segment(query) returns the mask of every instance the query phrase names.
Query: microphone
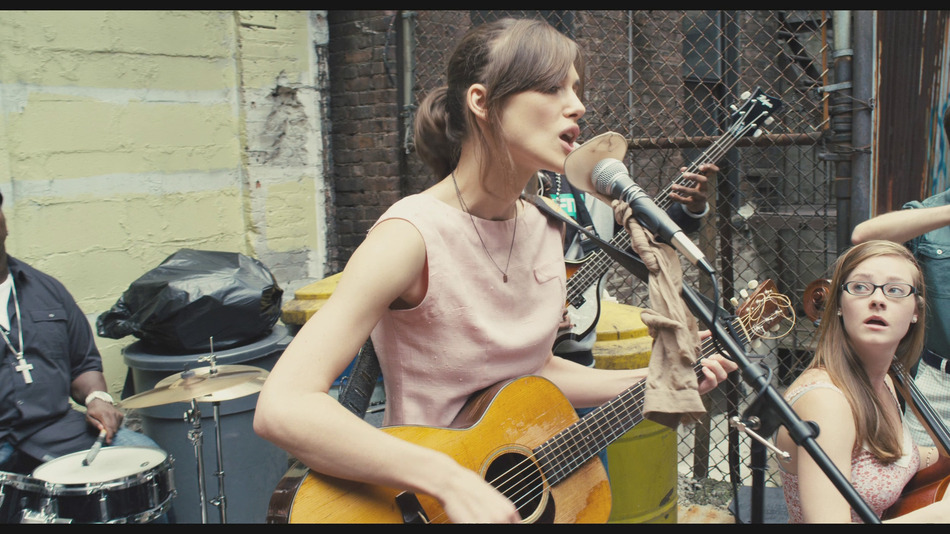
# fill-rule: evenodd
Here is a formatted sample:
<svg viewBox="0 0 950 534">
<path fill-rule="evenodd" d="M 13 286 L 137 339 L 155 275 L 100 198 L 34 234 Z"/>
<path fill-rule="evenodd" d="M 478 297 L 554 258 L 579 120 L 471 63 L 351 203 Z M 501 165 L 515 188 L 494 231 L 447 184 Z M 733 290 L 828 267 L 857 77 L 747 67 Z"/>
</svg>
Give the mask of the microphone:
<svg viewBox="0 0 950 534">
<path fill-rule="evenodd" d="M 683 231 L 669 216 L 664 210 L 660 209 L 644 190 L 631 179 L 623 162 L 613 158 L 606 158 L 599 161 L 590 173 L 595 190 L 602 195 L 625 202 L 629 204 L 638 223 L 657 237 L 660 242 L 673 246 L 693 264 L 711 274 L 716 273 L 700 249 L 688 239 Z"/>
</svg>

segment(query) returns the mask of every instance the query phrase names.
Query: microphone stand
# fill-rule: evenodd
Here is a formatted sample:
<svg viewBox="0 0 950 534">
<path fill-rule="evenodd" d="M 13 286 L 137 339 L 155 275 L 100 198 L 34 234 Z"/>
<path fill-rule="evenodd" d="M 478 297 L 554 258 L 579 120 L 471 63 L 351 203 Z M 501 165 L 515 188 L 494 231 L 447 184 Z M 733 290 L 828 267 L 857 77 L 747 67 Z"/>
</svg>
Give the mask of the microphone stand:
<svg viewBox="0 0 950 534">
<path fill-rule="evenodd" d="M 806 450 L 865 523 L 881 523 L 878 517 L 815 441 L 819 430 L 815 423 L 802 421 L 771 384 L 768 374 L 748 360 L 745 351 L 720 322 L 715 320 L 711 309 L 703 301 L 703 297 L 684 283 L 681 296 L 694 315 L 705 324 L 718 344 L 738 366 L 743 378 L 759 394 L 745 412 L 747 421 L 755 418 L 762 435 L 771 435 L 780 426 L 784 426 L 795 443 Z M 539 196 L 529 199 L 542 211 L 576 228 L 594 241 L 608 256 L 644 282 L 649 281 L 649 272 L 642 260 L 636 255 L 619 249 L 549 207 Z"/>
</svg>

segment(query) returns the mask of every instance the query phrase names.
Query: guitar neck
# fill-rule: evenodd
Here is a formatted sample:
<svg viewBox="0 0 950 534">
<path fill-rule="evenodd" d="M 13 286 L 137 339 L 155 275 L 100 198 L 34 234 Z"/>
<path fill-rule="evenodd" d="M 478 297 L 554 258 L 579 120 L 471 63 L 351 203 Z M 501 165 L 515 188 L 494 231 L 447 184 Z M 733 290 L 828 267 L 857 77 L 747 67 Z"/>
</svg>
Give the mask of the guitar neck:
<svg viewBox="0 0 950 534">
<path fill-rule="evenodd" d="M 562 431 L 533 451 L 541 464 L 547 478 L 552 485 L 568 477 L 573 471 L 617 439 L 644 420 L 643 408 L 646 386 L 645 379 L 629 388 L 609 402 L 592 411 L 580 420 Z M 741 320 L 737 318 L 732 322 L 738 333 L 739 341 L 744 344 L 750 341 L 754 333 L 745 328 Z M 717 352 L 716 341 L 708 337 L 702 341 L 701 352 L 703 358 L 710 357 Z M 702 378 L 702 364 L 698 361 L 692 366 L 698 380 Z"/>
<path fill-rule="evenodd" d="M 750 123 L 742 122 L 733 125 L 711 145 L 674 180 L 670 183 L 653 198 L 656 205 L 665 211 L 674 203 L 668 198 L 674 184 L 682 185 L 686 187 L 692 187 L 696 186 L 696 181 L 685 177 L 685 173 L 697 173 L 701 164 L 712 162 L 717 164 L 735 145 L 739 139 L 746 136 L 755 129 L 758 118 Z"/>
<path fill-rule="evenodd" d="M 931 437 L 941 454 L 946 457 L 950 457 L 950 432 L 938 413 L 934 409 L 915 383 L 904 370 L 902 364 L 896 360 L 892 365 L 892 371 L 891 375 L 897 387 L 904 397 L 911 402 L 913 411 L 921 422 L 930 430 Z"/>
<path fill-rule="evenodd" d="M 734 124 L 709 147 L 682 173 L 655 196 L 654 203 L 663 210 L 667 210 L 673 203 L 669 196 L 675 183 L 687 187 L 694 187 L 697 182 L 684 176 L 688 173 L 696 173 L 702 163 L 720 161 L 730 149 L 734 147 L 738 140 L 747 135 L 755 128 L 757 120 L 750 123 L 745 122 Z M 582 303 L 578 300 L 588 288 L 600 279 L 607 271 L 612 264 L 610 257 L 602 250 L 598 249 L 590 255 L 579 269 L 567 282 L 567 301 L 578 308 Z M 625 229 L 621 229 L 613 237 L 609 243 L 615 247 L 623 249 L 627 247 L 628 237 Z"/>
<path fill-rule="evenodd" d="M 566 281 L 567 301 L 576 307 L 580 307 L 583 303 L 578 300 L 588 288 L 599 280 L 605 274 L 612 264 L 612 260 L 603 249 L 598 248 L 587 257 L 581 267 Z M 611 239 L 610 244 L 617 248 L 626 248 L 627 234 L 625 230 L 620 230 Z"/>
</svg>

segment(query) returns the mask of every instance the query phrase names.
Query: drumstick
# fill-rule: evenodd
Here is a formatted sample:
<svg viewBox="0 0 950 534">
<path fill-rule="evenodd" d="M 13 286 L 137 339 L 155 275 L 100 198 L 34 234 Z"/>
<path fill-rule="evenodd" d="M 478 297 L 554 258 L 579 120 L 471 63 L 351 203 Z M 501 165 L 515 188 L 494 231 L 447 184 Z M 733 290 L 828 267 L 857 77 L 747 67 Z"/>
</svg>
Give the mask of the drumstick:
<svg viewBox="0 0 950 534">
<path fill-rule="evenodd" d="M 95 442 L 90 450 L 82 461 L 82 465 L 86 466 L 90 465 L 95 458 L 101 448 L 107 433 L 106 429 L 102 428 Z"/>
</svg>

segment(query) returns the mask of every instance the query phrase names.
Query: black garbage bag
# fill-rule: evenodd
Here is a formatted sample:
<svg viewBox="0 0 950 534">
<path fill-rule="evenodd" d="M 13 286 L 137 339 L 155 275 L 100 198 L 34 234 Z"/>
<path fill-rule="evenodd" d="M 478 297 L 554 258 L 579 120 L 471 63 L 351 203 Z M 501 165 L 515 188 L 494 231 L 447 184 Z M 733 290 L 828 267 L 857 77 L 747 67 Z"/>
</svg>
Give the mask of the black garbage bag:
<svg viewBox="0 0 950 534">
<path fill-rule="evenodd" d="M 243 345 L 269 334 L 280 316 L 282 291 L 270 271 L 259 261 L 239 253 L 183 249 L 165 259 L 161 264 L 132 283 L 110 310 L 101 314 L 96 321 L 99 336 L 116 339 L 132 334 L 156 350 L 174 354 L 210 351 L 212 337 L 214 350 Z"/>
</svg>

